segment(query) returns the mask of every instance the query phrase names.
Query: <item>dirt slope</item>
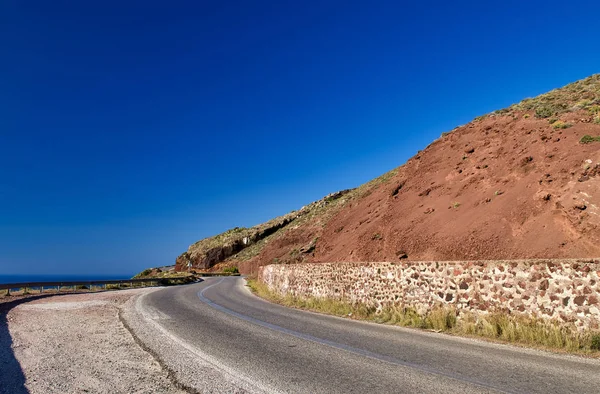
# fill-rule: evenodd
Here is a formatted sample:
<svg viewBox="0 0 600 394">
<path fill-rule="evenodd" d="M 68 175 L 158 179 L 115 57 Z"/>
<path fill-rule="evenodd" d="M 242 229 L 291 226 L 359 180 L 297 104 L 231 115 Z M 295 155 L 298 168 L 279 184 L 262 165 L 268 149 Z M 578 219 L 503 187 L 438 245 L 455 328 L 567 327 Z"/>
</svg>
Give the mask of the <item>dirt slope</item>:
<svg viewBox="0 0 600 394">
<path fill-rule="evenodd" d="M 333 207 L 338 206 L 345 201 L 344 197 L 352 190 L 343 190 L 327 195 L 322 199 L 287 214 L 250 228 L 235 228 L 214 236 L 203 239 L 191 245 L 186 252 L 177 257 L 174 271 L 218 271 L 227 266 L 237 266 L 239 262 L 246 261 L 256 256 L 274 235 L 280 236 L 288 230 L 300 227 L 304 230 L 315 226 L 324 227 L 322 221 L 328 217 L 326 213 Z M 306 256 L 314 251 L 316 239 L 309 236 L 298 250 L 299 256 Z M 227 260 L 232 262 L 222 264 Z"/>
<path fill-rule="evenodd" d="M 406 258 L 412 260 L 433 260 L 589 257 L 600 255 L 600 142 L 593 139 L 600 135 L 600 75 L 596 75 L 533 99 L 528 99 L 507 109 L 479 118 L 444 135 L 397 169 L 347 194 L 316 214 L 283 228 L 261 241 L 250 255 L 232 255 L 224 264 L 239 266 L 242 272 L 254 272 L 257 266 L 277 262 L 376 261 Z M 307 254 L 304 245 L 314 243 Z"/>
<path fill-rule="evenodd" d="M 579 144 L 581 137 L 587 134 L 600 135 L 600 125 L 589 123 L 585 113 L 578 111 L 560 117 L 574 125 L 566 129 L 554 129 L 546 119 L 523 118 L 524 113 L 515 113 L 516 117 L 509 116 L 491 117 L 462 127 L 434 143 L 398 170 L 398 174 L 386 185 L 376 190 L 369 196 L 344 209 L 329 222 L 316 250 L 315 261 L 364 261 L 389 260 L 405 255 L 414 260 L 439 260 L 562 257 L 587 257 L 600 255 L 600 183 L 597 176 L 600 159 L 600 144 Z M 394 189 L 401 185 L 401 189 L 394 195 Z"/>
</svg>

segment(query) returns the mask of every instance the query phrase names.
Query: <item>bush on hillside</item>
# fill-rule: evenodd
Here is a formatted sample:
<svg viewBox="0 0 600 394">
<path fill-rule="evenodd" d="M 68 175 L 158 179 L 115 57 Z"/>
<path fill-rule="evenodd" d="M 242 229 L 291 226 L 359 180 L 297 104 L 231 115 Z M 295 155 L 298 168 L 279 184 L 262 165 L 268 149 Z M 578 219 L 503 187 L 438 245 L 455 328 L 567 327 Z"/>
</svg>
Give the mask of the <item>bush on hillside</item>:
<svg viewBox="0 0 600 394">
<path fill-rule="evenodd" d="M 548 118 L 553 115 L 554 115 L 554 111 L 549 107 L 547 106 L 543 106 L 538 108 L 535 110 L 535 116 L 538 118 Z"/>
<path fill-rule="evenodd" d="M 580 139 L 580 143 L 585 144 L 586 144 L 594 142 L 600 142 L 600 136 L 594 137 L 593 137 L 589 135 L 585 135 Z"/>
</svg>

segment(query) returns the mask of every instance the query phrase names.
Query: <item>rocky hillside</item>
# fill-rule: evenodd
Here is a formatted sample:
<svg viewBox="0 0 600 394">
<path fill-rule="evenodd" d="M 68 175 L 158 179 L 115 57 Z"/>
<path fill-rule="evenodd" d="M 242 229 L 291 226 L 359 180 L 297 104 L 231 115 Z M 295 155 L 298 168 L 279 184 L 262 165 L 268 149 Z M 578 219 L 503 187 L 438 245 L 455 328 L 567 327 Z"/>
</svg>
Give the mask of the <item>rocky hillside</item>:
<svg viewBox="0 0 600 394">
<path fill-rule="evenodd" d="M 179 270 L 190 261 L 194 267 L 205 268 L 223 265 L 236 265 L 245 273 L 256 272 L 256 266 L 273 263 L 359 261 L 502 259 L 541 258 L 579 258 L 600 256 L 600 74 L 588 78 L 484 116 L 443 135 L 400 167 L 358 188 L 312 204 L 300 210 L 251 229 L 235 229 L 193 245 L 177 260 Z"/>
<path fill-rule="evenodd" d="M 318 201 L 310 204 L 300 209 L 251 228 L 243 228 L 237 227 L 215 236 L 203 239 L 190 246 L 187 251 L 180 255 L 176 260 L 175 271 L 196 270 L 202 271 L 209 270 L 218 265 L 218 269 L 222 268 L 224 260 L 231 261 L 225 266 L 235 266 L 238 261 L 245 261 L 255 256 L 274 234 L 281 234 L 290 228 L 298 227 L 302 223 L 312 222 L 322 217 L 327 210 L 334 206 L 339 205 L 339 200 L 352 190 L 343 190 L 329 195 Z M 308 240 L 302 249 L 301 253 L 305 254 L 314 252 L 316 240 Z"/>
</svg>

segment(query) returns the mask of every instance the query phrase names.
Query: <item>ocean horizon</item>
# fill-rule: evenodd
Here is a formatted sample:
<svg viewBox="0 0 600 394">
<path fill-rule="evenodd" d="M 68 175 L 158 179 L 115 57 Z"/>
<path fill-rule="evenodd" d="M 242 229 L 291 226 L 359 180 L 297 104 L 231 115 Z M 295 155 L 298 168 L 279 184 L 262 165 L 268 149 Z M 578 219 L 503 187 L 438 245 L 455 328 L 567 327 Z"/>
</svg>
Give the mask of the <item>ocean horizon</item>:
<svg viewBox="0 0 600 394">
<path fill-rule="evenodd" d="M 132 278 L 135 275 L 67 275 L 59 275 L 53 274 L 51 275 L 25 274 L 19 275 L 0 275 L 0 284 L 35 282 L 45 282 L 68 281 L 85 281 L 108 280 L 124 280 Z"/>
</svg>

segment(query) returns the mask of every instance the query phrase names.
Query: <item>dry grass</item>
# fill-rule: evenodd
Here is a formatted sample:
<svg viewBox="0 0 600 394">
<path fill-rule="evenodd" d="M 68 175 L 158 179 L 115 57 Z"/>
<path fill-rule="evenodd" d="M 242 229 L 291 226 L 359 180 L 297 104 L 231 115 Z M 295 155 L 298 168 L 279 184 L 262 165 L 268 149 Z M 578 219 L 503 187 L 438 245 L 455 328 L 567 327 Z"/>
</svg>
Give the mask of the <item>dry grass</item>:
<svg viewBox="0 0 600 394">
<path fill-rule="evenodd" d="M 478 117 L 474 120 L 479 120 L 484 119 L 490 116 L 505 115 L 513 115 L 518 111 L 525 111 L 532 112 L 536 118 L 548 118 L 569 112 L 586 110 L 591 114 L 595 114 L 599 112 L 600 105 L 600 74 L 596 74 L 589 77 L 564 86 L 533 98 L 528 98 L 507 108 L 495 111 L 494 113 Z"/>
<path fill-rule="evenodd" d="M 552 123 L 552 127 L 555 129 L 565 129 L 571 127 L 572 125 L 561 120 L 557 120 L 556 122 Z"/>
<path fill-rule="evenodd" d="M 352 304 L 343 300 L 324 298 L 305 298 L 289 295 L 282 295 L 272 291 L 263 283 L 249 278 L 248 285 L 254 293 L 260 297 L 282 305 L 343 317 L 373 321 L 379 323 L 424 329 L 464 336 L 479 337 L 501 342 L 517 344 L 549 350 L 567 351 L 573 353 L 598 355 L 600 348 L 600 332 L 580 331 L 572 326 L 565 326 L 552 321 L 499 312 L 487 314 L 461 313 L 459 319 L 455 309 L 440 306 L 429 311 L 424 315 L 418 314 L 414 308 L 399 306 L 388 307 L 378 312 L 375 308 L 361 304 Z"/>
<path fill-rule="evenodd" d="M 332 299 L 311 297 L 307 298 L 296 297 L 290 294 L 284 295 L 271 291 L 265 284 L 255 279 L 247 279 L 248 285 L 252 291 L 260 297 L 285 306 L 315 311 L 337 316 L 347 316 L 351 313 L 354 317 L 367 318 L 376 312 L 366 307 L 357 305 L 353 306 L 348 303 Z"/>
<path fill-rule="evenodd" d="M 477 336 L 513 343 L 556 350 L 563 350 L 576 353 L 584 353 L 597 352 L 597 348 L 593 344 L 594 338 L 600 334 L 588 331 L 580 332 L 573 326 L 560 325 L 558 322 L 524 316 L 501 313 L 493 313 L 479 316 L 468 314 L 460 319 L 455 330 L 458 334 Z"/>
</svg>

